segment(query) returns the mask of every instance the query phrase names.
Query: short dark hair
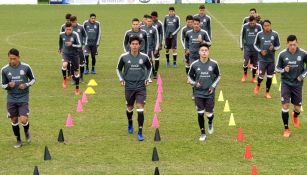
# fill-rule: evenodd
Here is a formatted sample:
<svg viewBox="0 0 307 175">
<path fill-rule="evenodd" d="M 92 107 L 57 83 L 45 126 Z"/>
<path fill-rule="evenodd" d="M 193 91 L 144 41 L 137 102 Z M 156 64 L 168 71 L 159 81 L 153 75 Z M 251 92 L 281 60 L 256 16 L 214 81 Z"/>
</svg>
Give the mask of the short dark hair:
<svg viewBox="0 0 307 175">
<path fill-rule="evenodd" d="M 71 16 L 70 18 L 70 22 L 76 21 L 77 19 L 77 17 L 75 16 Z"/>
<path fill-rule="evenodd" d="M 253 16 L 250 16 L 249 18 L 249 22 L 256 20 L 257 19 Z"/>
<path fill-rule="evenodd" d="M 262 25 L 267 22 L 267 23 L 271 24 L 271 21 L 267 19 L 263 21 L 262 24 Z"/>
<path fill-rule="evenodd" d="M 73 14 L 68 13 L 65 15 L 65 19 L 68 20 L 69 20 L 72 15 Z"/>
<path fill-rule="evenodd" d="M 151 16 L 159 17 L 158 16 L 158 15 L 157 11 L 152 11 Z"/>
<path fill-rule="evenodd" d="M 193 21 L 197 21 L 200 22 L 200 18 L 196 17 L 195 18 L 194 16 Z"/>
<path fill-rule="evenodd" d="M 193 20 L 193 16 L 192 15 L 188 15 L 187 17 L 186 15 L 186 21 L 191 20 Z"/>
<path fill-rule="evenodd" d="M 91 13 L 90 16 L 90 17 L 94 17 L 92 16 L 96 17 L 96 14 L 95 13 Z"/>
<path fill-rule="evenodd" d="M 72 23 L 69 21 L 65 23 L 65 27 L 72 27 Z"/>
<path fill-rule="evenodd" d="M 149 16 L 148 14 L 147 19 L 152 19 L 152 16 Z"/>
<path fill-rule="evenodd" d="M 129 43 L 130 45 L 132 42 L 137 40 L 139 43 L 140 45 L 141 43 L 141 39 L 137 36 L 132 36 L 131 38 L 130 36 Z"/>
<path fill-rule="evenodd" d="M 132 22 L 139 22 L 139 19 L 138 18 L 134 18 L 133 17 Z"/>
<path fill-rule="evenodd" d="M 147 18 L 151 15 L 146 14 L 144 14 L 143 18 Z"/>
<path fill-rule="evenodd" d="M 169 11 L 172 11 L 170 10 L 175 11 L 175 8 L 173 7 L 169 7 Z"/>
<path fill-rule="evenodd" d="M 251 11 L 249 12 L 254 11 L 256 14 L 257 12 L 255 8 L 251 8 L 250 10 Z"/>
<path fill-rule="evenodd" d="M 210 47 L 211 46 L 206 43 L 202 43 L 202 45 L 201 43 L 199 49 L 202 47 L 207 47 L 209 50 Z"/>
<path fill-rule="evenodd" d="M 200 4 L 199 9 L 205 9 L 205 5 L 201 5 Z"/>
<path fill-rule="evenodd" d="M 287 38 L 287 42 L 297 41 L 297 37 L 294 35 L 289 35 Z"/>
<path fill-rule="evenodd" d="M 18 57 L 19 57 L 19 51 L 17 49 L 13 48 L 9 50 L 8 55 L 9 56 L 10 55 L 14 55 Z"/>
</svg>

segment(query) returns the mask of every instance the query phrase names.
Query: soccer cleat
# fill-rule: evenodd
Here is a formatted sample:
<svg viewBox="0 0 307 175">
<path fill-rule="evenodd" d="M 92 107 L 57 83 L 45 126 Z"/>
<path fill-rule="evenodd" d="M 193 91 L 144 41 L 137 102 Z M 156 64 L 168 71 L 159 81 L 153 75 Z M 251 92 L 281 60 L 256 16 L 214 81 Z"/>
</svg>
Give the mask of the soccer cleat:
<svg viewBox="0 0 307 175">
<path fill-rule="evenodd" d="M 21 140 L 17 140 L 17 142 L 14 146 L 14 148 L 18 148 L 22 147 L 22 143 Z"/>
<path fill-rule="evenodd" d="M 243 83 L 247 81 L 247 74 L 243 74 L 243 76 L 241 80 L 242 83 L 243 81 Z"/>
<path fill-rule="evenodd" d="M 285 129 L 283 135 L 283 137 L 289 138 L 291 134 L 290 129 Z"/>
<path fill-rule="evenodd" d="M 25 134 L 25 136 L 27 144 L 30 144 L 31 142 L 31 136 L 29 132 Z"/>
<path fill-rule="evenodd" d="M 89 69 L 86 69 L 84 72 L 85 75 L 89 74 Z"/>
<path fill-rule="evenodd" d="M 75 91 L 74 92 L 76 96 L 79 96 L 80 94 L 80 90 L 79 89 L 75 89 Z"/>
<path fill-rule="evenodd" d="M 292 112 L 292 116 L 293 122 L 295 128 L 299 128 L 299 121 L 298 117 L 294 117 L 294 112 Z"/>
<path fill-rule="evenodd" d="M 65 90 L 67 87 L 67 80 L 65 80 L 67 79 L 63 80 L 63 85 L 62 85 Z"/>
<path fill-rule="evenodd" d="M 256 85 L 256 87 L 254 89 L 254 94 L 258 95 L 259 94 L 260 86 Z"/>
<path fill-rule="evenodd" d="M 96 73 L 95 69 L 92 69 L 91 74 L 96 74 Z"/>
<path fill-rule="evenodd" d="M 150 83 L 152 83 L 153 82 L 151 78 L 147 81 Z"/>
<path fill-rule="evenodd" d="M 214 130 L 213 124 L 209 124 L 208 127 L 208 132 L 209 134 L 213 134 Z"/>
<path fill-rule="evenodd" d="M 157 75 L 153 75 L 153 79 L 157 79 Z"/>
<path fill-rule="evenodd" d="M 270 92 L 266 92 L 264 96 L 266 99 L 271 99 L 272 98 L 270 94 L 268 93 Z"/>
<path fill-rule="evenodd" d="M 139 133 L 138 135 L 138 139 L 139 141 L 143 141 L 144 139 L 144 137 L 142 133 Z"/>
<path fill-rule="evenodd" d="M 204 142 L 206 139 L 206 134 L 201 134 L 199 140 L 200 141 Z"/>
<path fill-rule="evenodd" d="M 257 82 L 256 78 L 252 78 L 251 83 L 257 83 Z"/>
<path fill-rule="evenodd" d="M 128 125 L 128 134 L 133 134 L 134 131 L 133 126 L 134 125 Z"/>
<path fill-rule="evenodd" d="M 175 62 L 173 65 L 173 68 L 177 68 L 177 64 Z"/>
<path fill-rule="evenodd" d="M 170 63 L 168 61 L 166 67 L 169 68 L 170 67 Z"/>
</svg>

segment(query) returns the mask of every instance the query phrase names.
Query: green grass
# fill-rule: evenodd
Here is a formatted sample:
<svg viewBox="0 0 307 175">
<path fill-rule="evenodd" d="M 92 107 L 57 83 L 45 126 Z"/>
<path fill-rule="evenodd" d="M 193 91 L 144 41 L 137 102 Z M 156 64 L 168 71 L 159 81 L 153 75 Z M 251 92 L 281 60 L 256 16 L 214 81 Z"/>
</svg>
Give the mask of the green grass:
<svg viewBox="0 0 307 175">
<path fill-rule="evenodd" d="M 229 100 L 231 110 L 234 114 L 237 127 L 228 127 L 230 113 L 223 113 L 224 103 L 216 102 L 215 117 L 215 133 L 203 144 L 198 141 L 199 133 L 194 104 L 191 100 L 191 87 L 186 82 L 183 63 L 180 61 L 177 69 L 166 69 L 163 54 L 160 72 L 164 81 L 164 100 L 161 107 L 163 112 L 159 113 L 161 142 L 154 144 L 154 130 L 150 128 L 152 119 L 157 87 L 154 82 L 148 89 L 148 97 L 145 109 L 145 142 L 138 142 L 135 133 L 132 137 L 126 134 L 126 124 L 124 90 L 119 84 L 115 71 L 118 58 L 122 51 L 122 41 L 124 33 L 130 26 L 130 20 L 134 17 L 140 17 L 145 14 L 157 9 L 162 19 L 167 12 L 167 5 L 146 5 L 134 6 L 130 5 L 86 6 L 0 6 L 0 59 L 0 65 L 7 64 L 7 51 L 14 46 L 20 50 L 22 60 L 31 65 L 37 79 L 36 85 L 31 88 L 30 117 L 33 142 L 17 150 L 12 147 L 15 143 L 9 121 L 6 117 L 6 91 L 0 91 L 0 129 L 0 175 L 33 174 L 34 165 L 38 166 L 41 174 L 65 175 L 104 174 L 153 174 L 155 166 L 159 166 L 161 174 L 178 174 L 243 175 L 250 174 L 252 165 L 256 163 L 259 174 L 274 175 L 303 175 L 307 173 L 307 122 L 305 112 L 301 114 L 301 128 L 294 130 L 290 121 L 293 134 L 288 140 L 282 137 L 283 128 L 280 113 L 281 108 L 278 85 L 272 85 L 272 100 L 265 100 L 262 96 L 264 83 L 258 98 L 251 93 L 255 85 L 240 82 L 242 71 L 242 54 L 238 45 L 241 23 L 251 7 L 256 7 L 262 17 L 271 19 L 274 30 L 278 31 L 281 38 L 282 48 L 284 48 L 287 35 L 296 34 L 302 47 L 307 49 L 306 16 L 307 4 L 268 4 L 228 5 L 207 5 L 210 15 L 214 16 L 213 23 L 213 45 L 210 55 L 219 62 L 222 75 L 222 80 L 217 90 L 223 90 L 224 97 Z M 102 43 L 97 62 L 97 76 L 86 76 L 86 81 L 94 77 L 100 86 L 94 88 L 97 94 L 88 97 L 90 103 L 84 106 L 85 113 L 76 113 L 77 98 L 73 94 L 73 86 L 64 91 L 61 86 L 61 60 L 57 52 L 59 26 L 64 22 L 64 14 L 68 12 L 77 15 L 80 22 L 84 21 L 91 12 L 95 12 L 103 27 Z M 181 17 L 182 26 L 186 15 L 196 13 L 198 5 L 176 5 L 177 14 Z M 250 144 L 254 159 L 250 161 L 242 160 L 246 144 Z M 72 113 L 75 126 L 71 128 L 64 128 L 67 113 Z M 150 161 L 154 145 L 158 149 L 160 160 L 157 164 Z M 245 143 L 236 143 L 236 135 L 239 127 L 243 128 Z M 60 128 L 63 128 L 66 145 L 57 144 L 57 136 Z M 53 160 L 45 162 L 42 155 L 47 144 Z M 179 60 L 183 57 L 182 46 L 179 46 Z M 221 25 L 227 26 L 228 33 Z M 306 87 L 303 99 L 306 100 Z M 80 89 L 84 90 L 86 86 L 82 85 Z"/>
</svg>

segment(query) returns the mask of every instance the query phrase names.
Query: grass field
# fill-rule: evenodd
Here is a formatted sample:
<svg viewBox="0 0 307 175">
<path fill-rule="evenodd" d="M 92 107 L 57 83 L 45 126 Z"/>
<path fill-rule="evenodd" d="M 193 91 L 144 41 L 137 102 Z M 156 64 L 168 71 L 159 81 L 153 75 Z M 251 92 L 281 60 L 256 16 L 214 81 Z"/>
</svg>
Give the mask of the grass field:
<svg viewBox="0 0 307 175">
<path fill-rule="evenodd" d="M 134 17 L 142 17 L 144 13 L 149 13 L 153 10 L 158 10 L 161 19 L 167 13 L 168 5 L 146 5 L 134 6 L 130 5 L 86 6 L 0 6 L 0 65 L 7 64 L 7 51 L 14 46 L 21 51 L 21 57 L 23 61 L 30 64 L 36 76 L 37 82 L 31 89 L 30 115 L 32 139 L 32 143 L 17 150 L 12 147 L 15 142 L 9 121 L 6 117 L 6 91 L 0 91 L 0 174 L 10 175 L 31 174 L 36 164 L 41 174 L 56 175 L 131 174 L 153 174 L 154 168 L 158 166 L 161 174 L 173 175 L 177 174 L 244 175 L 250 174 L 252 165 L 256 164 L 260 175 L 307 175 L 307 120 L 305 111 L 301 116 L 301 128 L 293 129 L 291 121 L 292 136 L 288 139 L 282 137 L 283 126 L 280 114 L 281 109 L 278 85 L 273 85 L 271 90 L 272 100 L 265 100 L 263 96 L 265 83 L 262 84 L 261 95 L 255 97 L 252 92 L 255 84 L 240 82 L 242 73 L 242 55 L 238 43 L 242 20 L 247 14 L 250 7 L 256 7 L 263 19 L 270 18 L 274 30 L 279 32 L 283 50 L 287 35 L 295 34 L 299 37 L 300 46 L 307 49 L 307 37 L 306 28 L 307 4 L 262 4 L 228 5 L 218 5 L 207 5 L 208 12 L 213 17 L 213 45 L 210 55 L 219 62 L 222 75 L 222 79 L 217 91 L 223 90 L 224 96 L 228 100 L 237 125 L 233 127 L 228 126 L 230 113 L 223 113 L 224 102 L 216 102 L 215 117 L 215 133 L 209 136 L 205 144 L 198 142 L 199 132 L 194 105 L 191 99 L 191 88 L 186 82 L 184 64 L 180 61 L 177 69 L 165 68 L 165 59 L 162 53 L 160 73 L 164 81 L 164 100 L 161 107 L 163 111 L 159 114 L 161 142 L 153 143 L 154 131 L 151 127 L 157 86 L 154 82 L 148 89 L 148 97 L 145 109 L 145 141 L 138 143 L 136 134 L 128 137 L 123 89 L 119 84 L 115 71 L 119 55 L 123 52 L 122 41 L 124 33 L 130 26 L 130 20 Z M 103 27 L 102 44 L 100 48 L 97 64 L 97 75 L 85 76 L 86 81 L 93 77 L 100 85 L 94 88 L 97 94 L 88 97 L 90 103 L 84 106 L 85 113 L 75 113 L 78 98 L 73 95 L 73 87 L 63 90 L 61 84 L 62 80 L 60 69 L 61 59 L 57 53 L 59 28 L 67 11 L 79 17 L 79 22 L 83 22 L 91 12 L 95 12 Z M 182 26 L 186 15 L 197 13 L 198 5 L 175 5 L 177 13 L 181 18 Z M 242 160 L 246 144 L 250 144 L 253 157 L 251 161 Z M 239 126 L 243 128 L 245 143 L 236 143 L 236 137 Z M 75 126 L 71 128 L 65 128 L 66 115 L 72 113 Z M 158 149 L 160 160 L 157 164 L 151 161 L 152 151 L 155 145 Z M 57 143 L 59 128 L 63 128 L 66 145 Z M 45 144 L 49 149 L 53 160 L 44 162 L 43 157 Z M 179 61 L 182 60 L 182 47 L 179 46 Z M 303 99 L 306 100 L 306 87 Z M 85 83 L 80 89 L 85 90 Z M 24 138 L 22 127 L 21 129 L 22 138 Z"/>
</svg>

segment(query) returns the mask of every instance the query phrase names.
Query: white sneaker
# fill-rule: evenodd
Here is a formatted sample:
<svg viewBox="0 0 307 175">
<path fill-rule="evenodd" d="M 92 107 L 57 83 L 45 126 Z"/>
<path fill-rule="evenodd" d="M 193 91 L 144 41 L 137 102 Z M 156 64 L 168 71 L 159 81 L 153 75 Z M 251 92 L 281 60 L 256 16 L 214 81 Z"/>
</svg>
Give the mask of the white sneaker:
<svg viewBox="0 0 307 175">
<path fill-rule="evenodd" d="M 213 124 L 209 124 L 208 127 L 208 132 L 209 134 L 213 134 L 214 130 Z"/>
<path fill-rule="evenodd" d="M 153 82 L 151 78 L 147 81 L 150 83 L 152 83 Z"/>
<path fill-rule="evenodd" d="M 206 134 L 201 134 L 200 139 L 199 137 L 199 141 L 200 141 L 204 142 L 206 139 Z"/>
</svg>

